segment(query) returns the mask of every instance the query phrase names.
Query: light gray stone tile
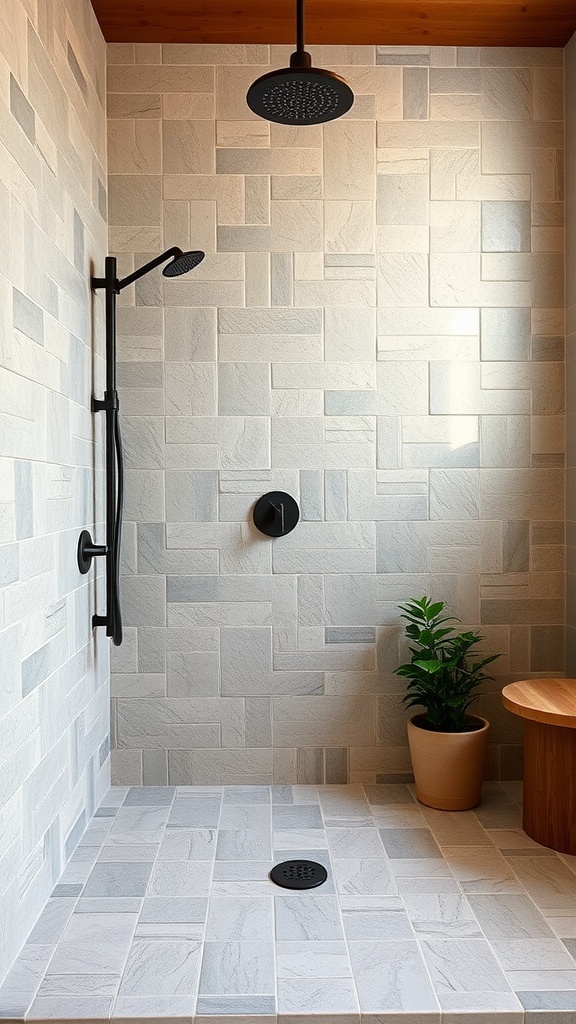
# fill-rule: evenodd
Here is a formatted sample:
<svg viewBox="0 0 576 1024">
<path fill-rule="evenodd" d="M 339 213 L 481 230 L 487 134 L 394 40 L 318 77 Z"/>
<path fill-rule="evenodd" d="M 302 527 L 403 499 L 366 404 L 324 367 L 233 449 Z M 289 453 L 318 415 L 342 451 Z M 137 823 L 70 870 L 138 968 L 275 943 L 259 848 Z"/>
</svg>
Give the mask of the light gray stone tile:
<svg viewBox="0 0 576 1024">
<path fill-rule="evenodd" d="M 294 278 L 293 261 L 293 253 L 271 253 L 271 261 L 270 265 L 271 273 L 271 306 L 286 307 L 293 305 L 293 282 Z"/>
<path fill-rule="evenodd" d="M 219 833 L 216 857 L 220 860 L 251 861 L 258 859 L 262 860 L 271 856 L 271 833 L 253 829 L 237 829 L 233 830 L 221 829 Z"/>
<path fill-rule="evenodd" d="M 37 998 L 32 1005 L 28 1013 L 29 1020 L 38 1019 L 42 1020 L 51 1019 L 97 1019 L 108 1018 L 112 1010 L 113 996 L 59 996 L 42 996 Z"/>
<path fill-rule="evenodd" d="M 322 470 L 301 470 L 299 475 L 300 477 L 300 498 L 301 516 L 304 521 L 320 521 L 323 519 L 324 499 L 324 482 Z"/>
<path fill-rule="evenodd" d="M 324 129 L 324 198 L 328 200 L 348 199 L 353 200 L 370 200 L 374 198 L 374 181 L 371 169 L 370 155 L 374 154 L 376 143 L 374 125 L 367 122 L 338 121 L 329 123 Z"/>
<path fill-rule="evenodd" d="M 518 939 L 496 940 L 492 941 L 492 947 L 504 971 L 574 970 L 574 961 L 559 938 L 547 939 L 540 937 L 531 939 Z"/>
<path fill-rule="evenodd" d="M 530 898 L 524 894 L 505 894 L 499 895 L 469 895 L 469 902 L 477 917 L 487 938 L 491 940 L 542 938 L 552 938 L 552 932 L 544 917 L 536 907 Z"/>
<path fill-rule="evenodd" d="M 214 897 L 210 899 L 206 929 L 206 942 L 245 941 L 272 942 L 274 930 L 272 898 L 255 896 L 253 899 L 225 897 L 220 898 Z"/>
<path fill-rule="evenodd" d="M 166 805 L 158 807 L 147 805 L 137 805 L 127 806 L 123 805 L 113 819 L 112 828 L 108 836 L 110 840 L 116 833 L 143 832 L 156 834 L 159 841 L 170 812 L 170 806 Z"/>
<path fill-rule="evenodd" d="M 194 997 L 191 993 L 187 995 L 173 995 L 169 996 L 151 995 L 144 997 L 120 995 L 115 1000 L 112 1020 L 125 1023 L 128 1021 L 141 1017 L 146 1019 L 158 1017 L 168 1020 L 175 1020 L 192 1016 Z"/>
<path fill-rule="evenodd" d="M 518 998 L 526 1011 L 525 1020 L 529 1022 L 539 1020 L 549 1024 L 553 1024 L 554 1018 L 559 1019 L 559 1015 L 553 1011 L 560 1011 L 562 1019 L 566 1020 L 566 1024 L 570 1024 L 570 1019 L 573 1011 L 574 999 L 573 991 L 568 989 L 557 991 L 518 991 Z"/>
<path fill-rule="evenodd" d="M 152 863 L 121 863 L 115 864 L 111 862 L 104 863 L 100 862 L 93 869 L 83 891 L 84 897 L 125 897 L 144 896 L 152 869 Z"/>
<path fill-rule="evenodd" d="M 29 947 L 36 946 L 55 946 L 59 940 L 74 910 L 74 901 L 59 898 L 48 900 L 28 938 L 27 942 Z"/>
<path fill-rule="evenodd" d="M 208 904 L 208 899 L 204 897 L 156 897 L 152 896 L 144 900 L 139 920 L 139 924 L 205 924 Z"/>
<path fill-rule="evenodd" d="M 270 747 L 272 743 L 272 731 L 271 702 L 270 698 L 248 697 L 245 700 L 245 737 L 247 746 L 262 747 Z"/>
<path fill-rule="evenodd" d="M 127 626 L 157 626 L 165 624 L 165 598 L 164 593 L 165 587 L 163 579 L 147 576 L 131 577 L 123 578 L 123 603 L 124 621 Z"/>
<path fill-rule="evenodd" d="M 482 308 L 481 313 L 481 351 L 483 360 L 524 360 L 529 358 L 531 323 L 530 310 L 526 308 Z"/>
<path fill-rule="evenodd" d="M 40 345 L 44 346 L 44 316 L 42 308 L 30 298 L 14 287 L 13 292 L 13 322 L 16 329 Z"/>
<path fill-rule="evenodd" d="M 405 895 L 422 894 L 426 895 L 443 894 L 461 894 L 461 889 L 458 883 L 455 879 L 447 877 L 411 877 L 397 877 L 396 882 L 397 890 L 400 895 Z"/>
<path fill-rule="evenodd" d="M 55 953 L 50 963 L 48 974 L 120 974 L 126 961 L 134 933 L 137 917 L 132 914 L 79 914 L 71 917 L 65 928 Z"/>
<path fill-rule="evenodd" d="M 407 45 L 380 45 L 376 47 L 376 65 L 404 65 L 411 66 L 428 65 L 430 61 L 430 46 Z"/>
<path fill-rule="evenodd" d="M 426 120 L 428 116 L 428 70 L 424 68 L 405 67 L 403 71 L 403 114 L 404 120 Z"/>
<path fill-rule="evenodd" d="M 217 515 L 217 473 L 213 471 L 166 471 L 166 511 L 167 521 L 174 522 L 215 522 Z"/>
<path fill-rule="evenodd" d="M 325 644 L 375 644 L 375 631 L 374 627 L 326 627 L 325 632 Z"/>
<path fill-rule="evenodd" d="M 351 969 L 346 945 L 342 942 L 307 942 L 305 946 L 298 942 L 278 942 L 276 948 L 276 967 L 278 979 L 293 979 L 342 978 L 351 976 Z"/>
<path fill-rule="evenodd" d="M 242 416 L 247 415 L 270 415 L 270 368 L 268 363 L 242 363 L 228 362 L 220 364 L 218 371 L 218 409 L 220 415 Z"/>
<path fill-rule="evenodd" d="M 403 1013 L 422 1011 L 432 1012 L 437 1010 L 438 1004 L 430 982 L 429 976 L 416 941 L 399 939 L 391 942 L 367 941 L 349 941 L 350 957 L 362 1013 L 374 1013 L 389 1012 Z"/>
<path fill-rule="evenodd" d="M 168 696 L 177 697 L 191 697 L 204 695 L 210 697 L 218 697 L 219 689 L 219 655 L 214 652 L 167 652 L 166 661 L 167 674 L 166 679 Z"/>
<path fill-rule="evenodd" d="M 24 1017 L 32 1002 L 53 950 L 52 946 L 33 946 L 25 945 L 13 966 L 4 979 L 0 991 L 0 1014 L 4 1017 Z"/>
<path fill-rule="evenodd" d="M 347 910 L 343 912 L 344 929 L 348 942 L 377 940 L 414 940 L 414 933 L 409 919 L 404 910 L 359 910 Z"/>
<path fill-rule="evenodd" d="M 327 784 L 345 784 L 348 780 L 349 776 L 348 767 L 348 752 L 346 747 L 341 747 L 337 748 L 325 748 L 324 754 L 325 766 L 325 780 Z"/>
<path fill-rule="evenodd" d="M 459 881 L 465 893 L 520 893 L 522 888 L 515 873 L 498 851 L 490 851 L 484 848 L 466 847 L 443 847 L 443 853 L 454 874 Z"/>
<path fill-rule="evenodd" d="M 116 897 L 112 898 L 100 897 L 93 898 L 80 898 L 76 904 L 74 914 L 116 914 L 120 913 L 139 914 L 143 901 L 142 897 Z"/>
<path fill-rule="evenodd" d="M 174 803 L 167 824 L 168 828 L 196 829 L 201 828 L 216 828 L 219 822 L 221 799 L 216 795 L 211 795 L 200 792 L 196 797 L 185 795 L 179 796 Z"/>
<path fill-rule="evenodd" d="M 460 936 L 467 938 L 484 938 L 478 922 L 473 912 L 470 901 L 464 896 L 448 894 L 428 895 L 421 894 L 417 896 L 404 895 L 404 903 L 412 926 L 418 937 L 427 937 L 431 939 L 438 937 L 456 938 Z"/>
<path fill-rule="evenodd" d="M 307 942 L 324 941 L 343 941 L 344 937 L 340 920 L 336 898 L 330 895 L 316 896 L 310 894 L 290 893 L 288 896 L 275 896 L 275 924 L 277 941 L 303 941 Z"/>
<path fill-rule="evenodd" d="M 421 949 L 437 993 L 440 998 L 453 992 L 466 993 L 510 993 L 510 988 L 505 976 L 488 943 L 481 939 L 437 939 L 421 941 Z"/>
<path fill-rule="evenodd" d="M 441 852 L 430 830 L 414 829 L 379 829 L 379 834 L 387 854 L 389 858 L 399 859 L 414 858 L 441 858 Z"/>
<path fill-rule="evenodd" d="M 214 172 L 214 124 L 208 121 L 178 120 L 179 121 L 163 120 L 162 128 L 163 171 L 168 174 L 209 174 Z"/>
<path fill-rule="evenodd" d="M 119 997 L 136 995 L 140 998 L 151 996 L 192 995 L 196 991 L 201 955 L 201 944 L 181 938 L 156 940 L 136 937 L 132 946 L 123 976 L 119 992 Z"/>
<path fill-rule="evenodd" d="M 215 855 L 216 843 L 216 830 L 203 828 L 187 829 L 168 829 L 163 837 L 158 854 L 158 859 L 170 861 L 197 860 L 204 861 L 213 859 Z"/>
<path fill-rule="evenodd" d="M 148 896 L 165 897 L 203 897 L 208 895 L 212 870 L 212 861 L 169 861 L 159 860 L 154 868 L 147 891 Z"/>
<path fill-rule="evenodd" d="M 556 909 L 571 910 L 576 904 L 576 893 L 573 889 L 573 875 L 562 861 L 558 858 L 536 857 L 509 857 L 506 861 L 512 866 L 515 874 L 535 903 L 539 910 L 552 911 Z"/>
<path fill-rule="evenodd" d="M 330 978 L 312 981 L 305 979 L 292 980 L 279 979 L 277 984 L 278 992 L 278 1013 L 286 1018 L 308 1012 L 318 1016 L 323 1020 L 337 1013 L 342 1014 L 345 1021 L 351 1022 L 359 1019 L 357 996 L 352 980 Z"/>
<path fill-rule="evenodd" d="M 483 201 L 482 206 L 482 251 L 487 252 L 523 252 L 530 251 L 530 204 L 525 202 L 499 202 Z"/>
<path fill-rule="evenodd" d="M 525 970 L 523 971 L 512 971 L 506 972 L 507 979 L 516 993 L 526 990 L 530 991 L 538 989 L 545 991 L 553 991 L 572 990 L 573 993 L 576 988 L 576 971 L 548 971 L 544 970 L 536 971 Z"/>
<path fill-rule="evenodd" d="M 199 995 L 196 1005 L 195 1018 L 203 1024 L 208 1024 L 216 1018 L 221 1021 L 229 1021 L 238 1014 L 246 1018 L 246 1024 L 255 1024 L 259 1022 L 263 1024 L 273 1024 L 276 1019 L 276 1000 L 275 995 L 221 995 L 215 996 Z"/>
<path fill-rule="evenodd" d="M 419 174 L 387 174 L 378 176 L 377 183 L 377 212 L 376 223 L 389 226 L 398 225 L 424 225 L 428 223 L 428 180 L 427 175 Z"/>
<path fill-rule="evenodd" d="M 481 74 L 479 69 L 473 68 L 430 68 L 430 93 L 459 94 L 477 94 L 481 92 Z"/>
<path fill-rule="evenodd" d="M 245 182 L 245 216 L 247 224 L 257 224 L 270 225 L 270 181 L 268 175 L 246 175 Z"/>
<path fill-rule="evenodd" d="M 273 808 L 272 820 L 274 830 L 280 829 L 282 830 L 291 829 L 317 829 L 323 827 L 322 817 L 319 808 L 314 806 L 290 805 L 275 805 Z"/>
<path fill-rule="evenodd" d="M 526 68 L 483 67 L 481 71 L 482 101 L 482 113 L 485 118 L 489 119 L 521 121 L 528 119 L 532 116 L 531 82 L 530 71 Z"/>
<path fill-rule="evenodd" d="M 355 859 L 334 860 L 334 870 L 338 892 L 344 894 L 385 895 L 394 895 L 398 891 L 387 861 L 380 858 L 369 858 Z"/>
<path fill-rule="evenodd" d="M 248 941 L 209 942 L 205 943 L 200 980 L 200 995 L 216 994 L 274 994 L 274 964 L 272 943 Z"/>
<path fill-rule="evenodd" d="M 35 113 L 33 108 L 22 91 L 14 76 L 10 72 L 10 108 L 11 112 L 22 129 L 32 144 L 35 145 Z"/>
<path fill-rule="evenodd" d="M 46 975 L 37 994 L 39 999 L 52 996 L 115 996 L 119 980 L 117 975 Z"/>
</svg>

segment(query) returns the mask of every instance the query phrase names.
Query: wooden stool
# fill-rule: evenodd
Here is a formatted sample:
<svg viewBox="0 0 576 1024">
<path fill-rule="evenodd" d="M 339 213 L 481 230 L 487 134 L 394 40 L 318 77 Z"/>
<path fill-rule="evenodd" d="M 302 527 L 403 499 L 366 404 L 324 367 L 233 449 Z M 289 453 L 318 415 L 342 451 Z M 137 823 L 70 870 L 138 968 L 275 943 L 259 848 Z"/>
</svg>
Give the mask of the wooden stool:
<svg viewBox="0 0 576 1024">
<path fill-rule="evenodd" d="M 511 683 L 502 690 L 503 705 L 511 712 L 525 719 L 523 825 L 524 830 L 529 836 L 542 845 L 567 854 L 576 854 L 576 679 L 554 678 L 540 678 Z"/>
</svg>

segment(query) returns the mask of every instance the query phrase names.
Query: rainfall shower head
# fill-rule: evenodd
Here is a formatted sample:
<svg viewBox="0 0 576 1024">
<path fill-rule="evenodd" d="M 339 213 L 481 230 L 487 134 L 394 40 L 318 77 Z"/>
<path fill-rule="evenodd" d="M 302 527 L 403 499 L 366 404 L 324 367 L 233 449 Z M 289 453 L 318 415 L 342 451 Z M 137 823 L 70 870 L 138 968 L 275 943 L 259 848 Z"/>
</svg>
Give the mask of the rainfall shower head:
<svg viewBox="0 0 576 1024">
<path fill-rule="evenodd" d="M 268 121 L 289 125 L 312 125 L 324 123 L 340 117 L 350 109 L 354 101 L 353 92 L 345 81 L 334 72 L 312 67 L 310 54 L 304 50 L 304 0 L 296 0 L 297 20 L 297 49 L 290 57 L 290 67 L 276 70 L 258 78 L 249 88 L 246 99 L 251 110 Z"/>
<path fill-rule="evenodd" d="M 179 249 L 174 255 L 172 260 L 163 268 L 162 273 L 165 277 L 177 277 L 194 269 L 205 257 L 205 253 L 201 251 L 191 251 L 183 252 Z"/>
<path fill-rule="evenodd" d="M 165 277 L 176 277 L 193 269 L 204 259 L 205 253 L 201 251 L 194 251 L 184 252 L 178 247 L 173 247 L 163 253 L 136 270 L 123 279 L 115 283 L 116 293 L 120 293 L 124 288 L 133 283 L 152 270 L 171 258 L 171 262 L 164 267 L 162 272 Z M 103 286 L 103 279 L 93 278 L 93 287 Z"/>
</svg>

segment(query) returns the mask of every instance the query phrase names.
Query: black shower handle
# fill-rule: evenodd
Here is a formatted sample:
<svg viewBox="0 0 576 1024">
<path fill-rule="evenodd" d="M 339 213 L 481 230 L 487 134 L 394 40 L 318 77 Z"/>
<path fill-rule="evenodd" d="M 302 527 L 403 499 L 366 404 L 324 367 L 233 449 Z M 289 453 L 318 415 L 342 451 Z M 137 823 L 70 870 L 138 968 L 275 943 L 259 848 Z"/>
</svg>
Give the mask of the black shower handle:
<svg viewBox="0 0 576 1024">
<path fill-rule="evenodd" d="M 280 502 L 277 504 L 270 502 L 271 507 L 274 511 L 274 521 L 276 529 L 280 535 L 284 535 L 285 531 L 285 514 L 284 503 Z"/>
</svg>

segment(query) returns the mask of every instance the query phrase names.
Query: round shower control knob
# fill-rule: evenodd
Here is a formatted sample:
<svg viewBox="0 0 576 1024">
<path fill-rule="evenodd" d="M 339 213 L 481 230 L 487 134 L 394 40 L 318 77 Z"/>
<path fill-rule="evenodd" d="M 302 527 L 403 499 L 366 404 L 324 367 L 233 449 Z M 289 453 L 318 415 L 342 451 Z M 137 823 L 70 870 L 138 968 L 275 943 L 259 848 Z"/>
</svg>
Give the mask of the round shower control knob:
<svg viewBox="0 0 576 1024">
<path fill-rule="evenodd" d="M 293 530 L 299 521 L 300 514 L 298 504 L 290 494 L 280 491 L 272 491 L 261 497 L 256 503 L 253 513 L 253 520 L 257 528 L 263 533 L 272 537 L 284 536 Z"/>
</svg>

